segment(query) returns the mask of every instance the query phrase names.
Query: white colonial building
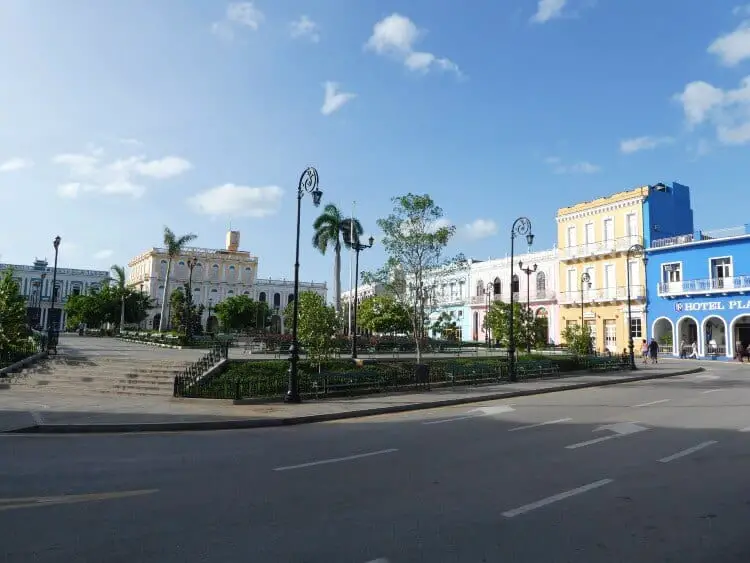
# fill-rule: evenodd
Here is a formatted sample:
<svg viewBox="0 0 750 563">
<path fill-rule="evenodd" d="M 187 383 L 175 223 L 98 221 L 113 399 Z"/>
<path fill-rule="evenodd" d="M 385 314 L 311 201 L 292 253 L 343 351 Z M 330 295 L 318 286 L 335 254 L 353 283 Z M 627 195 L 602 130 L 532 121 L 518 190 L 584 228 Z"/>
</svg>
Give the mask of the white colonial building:
<svg viewBox="0 0 750 563">
<path fill-rule="evenodd" d="M 151 248 L 132 259 L 129 263 L 128 285 L 148 294 L 155 301 L 155 308 L 150 312 L 147 320 L 148 326 L 158 328 L 165 283 L 167 287 L 167 300 L 175 289 L 182 288 L 189 283 L 193 294 L 193 302 L 205 307 L 203 321 L 205 326 L 214 328 L 216 320 L 212 313 L 215 306 L 225 299 L 239 295 L 247 295 L 256 301 L 267 302 L 271 311 L 271 331 L 279 333 L 284 332 L 286 328 L 283 315 L 286 305 L 294 300 L 294 280 L 263 278 L 257 276 L 259 258 L 239 249 L 240 231 L 229 231 L 227 235 L 225 249 L 185 248 L 181 256 L 173 261 L 170 277 L 166 280 L 168 257 L 166 248 Z M 315 292 L 325 299 L 327 295 L 327 283 L 300 282 L 298 290 Z M 191 275 L 188 263 L 195 258 L 196 262 Z"/>
<path fill-rule="evenodd" d="M 109 272 L 105 271 L 57 267 L 56 276 L 46 260 L 35 259 L 33 265 L 0 264 L 0 275 L 4 275 L 7 270 L 12 270 L 14 278 L 19 285 L 20 291 L 27 301 L 27 315 L 30 326 L 44 328 L 48 327 L 48 320 L 56 327 L 64 328 L 66 320 L 65 305 L 70 296 L 81 294 L 87 294 L 91 291 L 96 290 L 107 283 Z M 56 277 L 55 305 L 54 314 L 49 314 L 52 305 L 53 283 L 53 277 Z"/>
<path fill-rule="evenodd" d="M 492 301 L 510 302 L 511 290 L 514 294 L 514 300 L 525 306 L 527 302 L 536 316 L 548 318 L 548 342 L 559 343 L 558 308 L 557 300 L 558 284 L 558 254 L 556 249 L 522 254 L 515 257 L 512 280 L 510 258 L 493 259 L 481 262 L 474 262 L 471 267 L 471 295 L 470 299 L 471 317 L 470 340 L 484 340 L 487 336 L 483 327 L 486 314 Z M 521 261 L 523 269 L 533 270 L 528 276 L 519 266 Z"/>
</svg>

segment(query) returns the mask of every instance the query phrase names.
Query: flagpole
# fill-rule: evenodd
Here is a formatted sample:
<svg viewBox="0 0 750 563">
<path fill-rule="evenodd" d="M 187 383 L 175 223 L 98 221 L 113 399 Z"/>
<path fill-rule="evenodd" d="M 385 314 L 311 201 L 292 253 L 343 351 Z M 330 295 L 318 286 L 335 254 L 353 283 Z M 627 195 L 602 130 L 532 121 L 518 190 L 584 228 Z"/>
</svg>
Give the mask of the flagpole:
<svg viewBox="0 0 750 563">
<path fill-rule="evenodd" d="M 353 262 L 354 254 L 353 247 L 350 245 L 349 252 L 350 256 L 349 265 L 349 287 L 348 320 L 348 334 L 352 337 L 352 295 L 354 283 L 353 282 Z M 354 243 L 354 222 L 356 206 L 356 201 L 353 201 L 352 208 L 352 212 L 350 224 L 350 240 Z"/>
</svg>

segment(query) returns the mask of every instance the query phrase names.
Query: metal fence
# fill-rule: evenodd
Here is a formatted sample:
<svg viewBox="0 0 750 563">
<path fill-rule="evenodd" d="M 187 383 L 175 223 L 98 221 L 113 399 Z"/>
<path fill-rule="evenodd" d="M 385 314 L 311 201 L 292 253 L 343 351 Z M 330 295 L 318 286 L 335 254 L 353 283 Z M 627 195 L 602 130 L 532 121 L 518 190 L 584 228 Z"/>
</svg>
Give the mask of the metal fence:
<svg viewBox="0 0 750 563">
<path fill-rule="evenodd" d="M 28 340 L 16 345 L 7 346 L 0 348 L 0 369 L 7 367 L 23 360 L 43 350 L 41 342 L 36 340 Z"/>
<path fill-rule="evenodd" d="M 210 351 L 197 361 L 187 367 L 180 373 L 175 376 L 174 381 L 174 397 L 188 397 L 193 396 L 193 390 L 204 385 L 204 376 L 212 367 L 216 366 L 219 362 L 228 357 L 228 345 L 225 343 L 220 343 L 213 347 Z"/>
</svg>

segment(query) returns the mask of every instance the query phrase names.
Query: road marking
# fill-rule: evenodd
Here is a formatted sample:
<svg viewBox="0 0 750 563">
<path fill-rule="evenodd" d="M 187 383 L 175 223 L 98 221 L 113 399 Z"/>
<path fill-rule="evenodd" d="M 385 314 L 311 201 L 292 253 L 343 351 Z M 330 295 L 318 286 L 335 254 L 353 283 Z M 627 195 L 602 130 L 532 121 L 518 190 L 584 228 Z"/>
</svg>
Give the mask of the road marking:
<svg viewBox="0 0 750 563">
<path fill-rule="evenodd" d="M 508 430 L 510 432 L 518 431 L 522 430 L 535 428 L 550 425 L 571 421 L 573 418 L 561 418 L 563 419 L 558 419 L 539 423 L 515 427 Z"/>
<path fill-rule="evenodd" d="M 721 378 L 717 375 L 709 374 L 699 374 L 701 375 L 696 375 L 695 378 L 697 380 L 715 380 Z"/>
<path fill-rule="evenodd" d="M 515 410 L 511 405 L 498 405 L 500 406 L 482 407 L 469 411 L 469 414 L 448 418 L 423 422 L 424 425 L 428 425 L 441 424 L 493 415 L 511 412 Z"/>
<path fill-rule="evenodd" d="M 657 400 L 649 402 L 633 405 L 632 408 L 640 408 L 668 402 L 672 399 L 663 399 L 661 400 Z"/>
<path fill-rule="evenodd" d="M 368 562 L 366 563 L 389 563 L 389 560 L 385 558 L 377 558 L 379 559 L 375 559 Z"/>
<path fill-rule="evenodd" d="M 33 411 L 28 411 L 31 416 L 35 424 L 40 426 L 44 424 L 43 418 L 41 414 L 39 412 Z"/>
<path fill-rule="evenodd" d="M 511 518 L 531 511 L 562 500 L 581 494 L 606 485 L 612 483 L 614 479 L 604 479 L 567 491 L 537 501 L 502 513 L 505 518 Z"/>
<path fill-rule="evenodd" d="M 649 429 L 634 422 L 623 422 L 609 425 L 598 426 L 593 432 L 598 432 L 606 430 L 613 432 L 613 434 L 582 442 L 566 446 L 566 449 L 576 449 L 603 442 L 609 440 L 638 433 Z"/>
<path fill-rule="evenodd" d="M 718 442 L 714 440 L 704 442 L 671 455 L 660 459 L 658 461 L 663 463 L 667 463 L 680 458 L 684 457 L 707 447 L 717 443 Z"/>
<path fill-rule="evenodd" d="M 0 511 L 53 505 L 68 504 L 125 498 L 153 494 L 159 491 L 156 489 L 151 489 L 147 490 L 141 490 L 73 495 L 65 495 L 42 497 L 32 497 L 0 499 Z"/>
<path fill-rule="evenodd" d="M 619 437 L 618 435 L 612 435 L 608 436 L 601 437 L 587 441 L 578 443 L 571 445 L 566 446 L 566 449 L 576 449 L 587 446 L 602 442 Z"/>
<path fill-rule="evenodd" d="M 724 390 L 721 388 L 717 388 L 715 389 L 711 389 L 703 391 L 702 390 L 702 394 L 707 394 L 716 392 Z"/>
<path fill-rule="evenodd" d="M 740 429 L 740 432 L 750 432 L 750 426 Z"/>
<path fill-rule="evenodd" d="M 344 457 L 321 460 L 294 465 L 274 468 L 274 471 L 284 471 L 303 468 L 354 460 L 379 455 L 397 452 L 397 448 L 387 449 L 348 456 Z"/>
</svg>

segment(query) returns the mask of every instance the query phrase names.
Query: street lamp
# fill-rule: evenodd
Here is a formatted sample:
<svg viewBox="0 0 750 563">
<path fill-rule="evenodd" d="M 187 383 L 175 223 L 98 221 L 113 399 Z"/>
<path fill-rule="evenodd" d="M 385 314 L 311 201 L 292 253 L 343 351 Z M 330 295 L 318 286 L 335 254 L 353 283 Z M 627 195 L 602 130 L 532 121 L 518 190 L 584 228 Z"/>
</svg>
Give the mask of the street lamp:
<svg viewBox="0 0 750 563">
<path fill-rule="evenodd" d="M 56 279 L 59 247 L 61 242 L 61 237 L 56 236 L 52 243 L 55 251 L 55 255 L 53 271 L 52 291 L 50 311 L 48 317 L 48 346 L 53 343 L 52 337 L 54 329 L 53 325 L 54 319 L 56 292 Z"/>
<path fill-rule="evenodd" d="M 297 195 L 296 238 L 296 243 L 294 273 L 294 292 L 292 328 L 292 340 L 290 348 L 288 390 L 283 402 L 290 403 L 301 403 L 298 386 L 298 373 L 299 345 L 297 340 L 298 326 L 299 263 L 300 239 L 301 201 L 306 192 L 311 194 L 315 207 L 319 206 L 323 192 L 318 189 L 319 178 L 317 170 L 309 166 L 302 174 L 299 180 Z"/>
<path fill-rule="evenodd" d="M 491 343 L 491 339 L 490 330 L 488 322 L 488 315 L 490 310 L 491 304 L 491 295 L 494 289 L 494 285 L 491 281 L 487 283 L 485 294 L 486 296 L 486 311 L 484 323 L 485 336 L 487 348 L 488 353 L 490 351 Z"/>
<path fill-rule="evenodd" d="M 581 294 L 581 334 L 584 335 L 584 306 L 585 302 L 584 295 L 584 287 L 589 288 L 591 287 L 591 277 L 588 272 L 584 272 L 581 276 L 580 280 L 581 282 L 580 288 Z"/>
<path fill-rule="evenodd" d="M 630 260 L 634 257 L 644 256 L 644 264 L 646 261 L 644 254 L 644 247 L 639 244 L 633 244 L 628 250 L 626 254 L 626 268 L 627 290 L 628 318 L 628 341 L 630 370 L 636 370 L 632 325 L 631 306 L 631 289 L 630 266 Z"/>
<path fill-rule="evenodd" d="M 361 243 L 357 240 L 351 242 L 351 247 L 355 252 L 355 283 L 353 317 L 353 326 L 351 335 L 352 341 L 351 348 L 352 358 L 357 359 L 357 322 L 358 300 L 358 268 L 359 254 L 362 250 L 371 249 L 374 243 L 374 239 L 371 235 L 368 240 L 369 244 Z"/>
<path fill-rule="evenodd" d="M 192 279 L 193 271 L 196 266 L 198 261 L 197 257 L 187 260 L 187 266 L 189 270 L 189 277 L 187 287 L 187 294 L 185 301 L 185 309 L 184 317 L 186 336 L 187 341 L 189 342 L 191 337 L 192 313 Z"/>
<path fill-rule="evenodd" d="M 510 294 L 509 334 L 509 344 L 508 348 L 509 362 L 509 373 L 510 381 L 516 381 L 517 377 L 515 367 L 515 346 L 514 323 L 514 289 L 513 285 L 514 273 L 514 241 L 517 236 L 525 236 L 528 246 L 533 245 L 534 236 L 531 232 L 531 221 L 525 217 L 519 217 L 514 222 L 511 229 L 511 250 L 510 263 L 511 267 L 510 276 L 511 281 Z"/>
<path fill-rule="evenodd" d="M 143 290 L 144 284 L 142 281 L 140 284 L 140 302 L 139 311 L 141 306 L 142 308 L 143 306 L 145 314 L 145 311 L 144 297 Z M 145 321 L 145 315 L 144 318 L 139 321 L 139 328 L 141 329 L 143 328 L 143 324 Z"/>
<path fill-rule="evenodd" d="M 530 302 L 530 278 L 531 274 L 537 271 L 538 266 L 535 264 L 531 267 L 524 268 L 523 261 L 519 261 L 519 268 L 522 272 L 526 274 L 527 278 L 527 314 L 530 320 L 531 315 Z M 531 350 L 531 340 L 528 333 L 529 327 L 527 325 L 527 337 L 526 335 L 527 343 L 527 354 L 530 354 Z"/>
</svg>

